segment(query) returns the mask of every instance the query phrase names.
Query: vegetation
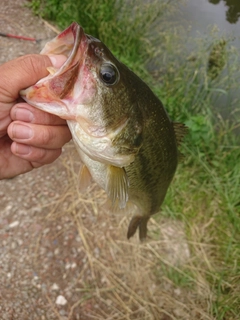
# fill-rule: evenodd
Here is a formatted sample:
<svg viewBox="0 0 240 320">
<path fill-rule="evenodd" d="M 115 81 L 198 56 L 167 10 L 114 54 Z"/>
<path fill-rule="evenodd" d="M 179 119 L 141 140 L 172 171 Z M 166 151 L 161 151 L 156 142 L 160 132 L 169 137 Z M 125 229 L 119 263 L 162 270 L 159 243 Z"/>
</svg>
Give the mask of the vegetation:
<svg viewBox="0 0 240 320">
<path fill-rule="evenodd" d="M 230 98 L 233 91 L 239 82 L 235 73 L 238 65 L 238 57 L 228 38 L 224 40 L 224 63 L 216 64 L 221 69 L 212 77 L 208 76 L 209 63 L 214 63 L 209 56 L 212 43 L 223 43 L 214 32 L 209 32 L 208 39 L 188 39 L 185 32 L 165 19 L 175 10 L 174 1 L 151 2 L 147 1 L 75 0 L 33 0 L 30 4 L 36 13 L 64 28 L 74 20 L 80 23 L 88 33 L 101 39 L 114 53 L 119 59 L 125 63 L 147 82 L 163 102 L 172 119 L 183 122 L 189 126 L 189 133 L 181 148 L 185 156 L 177 171 L 174 181 L 168 193 L 160 214 L 151 219 L 149 233 L 152 239 L 144 244 L 139 244 L 137 238 L 126 242 L 123 233 L 126 229 L 128 216 L 124 214 L 114 215 L 107 213 L 103 207 L 105 197 L 101 190 L 94 188 L 83 195 L 76 192 L 77 178 L 73 173 L 72 165 L 68 163 L 69 173 L 69 194 L 74 205 L 67 211 L 76 221 L 88 261 L 90 274 L 82 284 L 80 305 L 84 306 L 85 301 L 95 301 L 100 307 L 89 311 L 85 319 L 206 319 L 227 320 L 240 319 L 240 167 L 239 108 L 238 101 Z M 228 118 L 215 107 L 220 101 L 225 101 L 229 114 Z M 85 213 L 94 212 L 95 220 L 88 223 L 88 217 L 83 221 L 80 215 Z M 94 250 L 97 242 L 102 254 L 96 258 Z M 187 55 L 186 45 L 190 45 L 194 48 L 191 57 Z M 61 207 L 61 201 L 53 209 L 54 217 Z"/>
</svg>

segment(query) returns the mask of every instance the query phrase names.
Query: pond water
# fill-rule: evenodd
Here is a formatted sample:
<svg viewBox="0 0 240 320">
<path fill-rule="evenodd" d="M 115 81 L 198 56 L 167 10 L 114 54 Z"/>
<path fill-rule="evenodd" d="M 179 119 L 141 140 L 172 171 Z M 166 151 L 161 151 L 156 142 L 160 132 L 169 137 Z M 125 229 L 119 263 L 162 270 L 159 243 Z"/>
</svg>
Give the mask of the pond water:
<svg viewBox="0 0 240 320">
<path fill-rule="evenodd" d="M 210 26 L 217 26 L 219 36 L 223 36 L 224 38 L 231 39 L 228 45 L 232 45 L 238 49 L 240 49 L 240 0 L 186 0 L 186 4 L 180 6 L 181 17 L 180 19 L 182 25 L 187 27 L 191 26 L 190 36 L 195 37 L 204 37 L 209 35 Z M 228 89 L 226 94 L 219 94 L 214 100 L 213 104 L 214 108 L 220 112 L 224 118 L 230 118 L 240 123 L 240 117 L 239 112 L 235 112 L 236 108 L 240 111 L 240 74 L 238 70 L 234 76 L 234 81 L 232 82 L 236 87 Z M 187 45 L 186 49 L 191 50 Z M 240 69 L 240 60 L 239 62 L 239 71 Z M 239 88 L 237 84 L 239 82 Z"/>
<path fill-rule="evenodd" d="M 191 24 L 192 28 L 192 33 L 197 32 L 204 34 L 209 26 L 210 25 L 217 25 L 219 29 L 220 34 L 229 35 L 238 37 L 240 36 L 240 0 L 187 0 L 185 5 L 181 6 L 182 16 L 186 23 Z M 236 45 L 240 47 L 240 43 L 239 38 L 236 41 Z"/>
<path fill-rule="evenodd" d="M 238 22 L 240 15 L 240 1 L 238 0 L 208 0 L 208 2 L 214 5 L 221 4 L 223 4 L 226 9 L 225 11 L 226 15 L 226 21 L 232 24 L 236 24 Z"/>
</svg>

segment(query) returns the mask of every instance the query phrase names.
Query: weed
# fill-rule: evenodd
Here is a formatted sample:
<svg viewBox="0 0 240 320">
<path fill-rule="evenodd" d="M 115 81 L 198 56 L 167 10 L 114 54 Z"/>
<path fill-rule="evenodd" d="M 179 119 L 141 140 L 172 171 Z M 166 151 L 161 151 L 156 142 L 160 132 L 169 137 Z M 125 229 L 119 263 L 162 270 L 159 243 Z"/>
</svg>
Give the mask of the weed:
<svg viewBox="0 0 240 320">
<path fill-rule="evenodd" d="M 199 319 L 236 320 L 240 318 L 239 302 L 240 292 L 240 195 L 239 191 L 240 179 L 240 140 L 236 133 L 239 128 L 239 101 L 230 99 L 230 91 L 236 88 L 238 82 L 235 73 L 239 65 L 237 52 L 230 44 L 229 38 L 224 45 L 224 61 L 216 64 L 218 68 L 213 77 L 209 77 L 209 48 L 220 40 L 210 33 L 207 39 L 187 39 L 186 31 L 171 25 L 166 16 L 175 9 L 171 1 L 154 2 L 144 1 L 76 0 L 72 1 L 54 0 L 33 0 L 31 5 L 35 13 L 54 21 L 63 29 L 74 20 L 80 23 L 88 33 L 101 39 L 120 60 L 125 63 L 147 82 L 164 103 L 172 119 L 187 123 L 190 132 L 181 148 L 185 156 L 177 171 L 164 203 L 161 213 L 150 220 L 150 233 L 152 240 L 142 245 L 134 241 L 126 242 L 121 231 L 129 217 L 125 215 L 109 215 L 102 209 L 103 193 L 95 196 L 93 201 L 81 202 L 84 196 L 78 194 L 74 174 L 70 171 L 72 206 L 68 213 L 72 216 L 78 226 L 89 265 L 91 280 L 79 284 L 101 307 L 97 310 L 92 309 L 92 318 L 102 319 Z M 213 105 L 222 100 L 226 100 L 226 108 L 231 114 L 227 120 L 221 110 L 216 110 Z M 95 213 L 95 223 L 87 219 L 83 222 L 80 215 L 83 210 Z M 187 56 L 185 45 L 190 42 L 194 48 L 191 56 Z M 94 249 L 96 245 L 102 249 L 100 258 L 94 257 Z M 87 193 L 86 198 L 94 196 Z"/>
</svg>

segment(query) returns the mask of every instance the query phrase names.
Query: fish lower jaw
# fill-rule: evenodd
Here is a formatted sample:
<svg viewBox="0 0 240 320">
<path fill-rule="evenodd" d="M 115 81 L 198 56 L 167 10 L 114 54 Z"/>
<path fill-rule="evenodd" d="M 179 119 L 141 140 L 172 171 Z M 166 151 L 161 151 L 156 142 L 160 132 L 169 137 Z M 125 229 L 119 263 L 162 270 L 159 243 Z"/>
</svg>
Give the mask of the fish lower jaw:
<svg viewBox="0 0 240 320">
<path fill-rule="evenodd" d="M 32 105 L 38 109 L 43 111 L 57 116 L 65 120 L 69 120 L 74 118 L 75 117 L 71 117 L 64 106 L 62 106 L 56 107 L 56 104 L 51 106 L 47 102 L 45 103 L 40 103 L 42 104 L 35 103 L 30 100 L 24 98 L 24 100 L 28 103 Z"/>
</svg>

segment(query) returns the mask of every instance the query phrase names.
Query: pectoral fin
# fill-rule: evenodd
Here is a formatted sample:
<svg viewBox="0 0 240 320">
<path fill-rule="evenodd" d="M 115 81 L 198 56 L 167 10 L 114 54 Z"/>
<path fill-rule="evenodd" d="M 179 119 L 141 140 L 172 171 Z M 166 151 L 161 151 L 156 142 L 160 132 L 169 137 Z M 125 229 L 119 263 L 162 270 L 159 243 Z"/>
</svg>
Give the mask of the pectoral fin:
<svg viewBox="0 0 240 320">
<path fill-rule="evenodd" d="M 124 168 L 114 167 L 116 166 L 109 165 L 107 171 L 107 193 L 113 204 L 114 206 L 117 200 L 118 201 L 119 207 L 121 209 L 125 207 L 128 200 L 128 188 L 129 184 L 128 179 L 126 172 Z"/>
</svg>

